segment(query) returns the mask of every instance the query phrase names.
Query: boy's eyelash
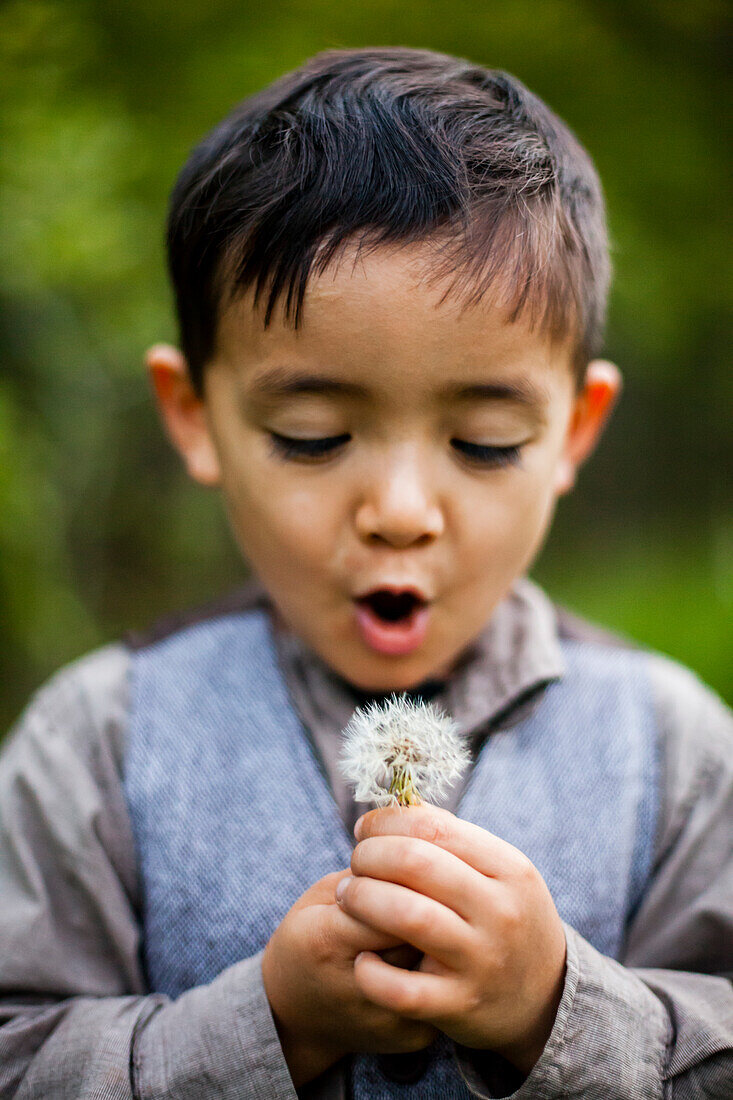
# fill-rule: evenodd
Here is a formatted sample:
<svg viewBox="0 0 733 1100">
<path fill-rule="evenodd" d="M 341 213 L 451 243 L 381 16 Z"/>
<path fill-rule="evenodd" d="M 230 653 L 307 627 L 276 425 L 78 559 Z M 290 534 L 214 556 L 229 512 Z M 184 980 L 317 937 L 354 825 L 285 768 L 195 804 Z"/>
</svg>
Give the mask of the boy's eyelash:
<svg viewBox="0 0 733 1100">
<path fill-rule="evenodd" d="M 454 448 L 458 450 L 467 458 L 478 463 L 499 467 L 520 463 L 521 445 L 497 446 L 475 444 L 455 439 L 450 441 Z"/>
<path fill-rule="evenodd" d="M 287 458 L 294 457 L 320 457 L 329 453 L 350 439 L 350 435 L 344 434 L 338 436 L 315 439 L 298 439 L 284 436 L 274 432 L 269 432 L 273 446 L 273 450 L 278 454 Z"/>
<path fill-rule="evenodd" d="M 319 458 L 327 455 L 350 440 L 350 434 L 314 439 L 300 439 L 284 436 L 278 433 L 269 432 L 274 452 L 280 456 L 287 458 Z M 521 445 L 499 446 L 481 445 L 453 439 L 451 445 L 468 459 L 477 463 L 499 467 L 518 463 L 520 458 Z"/>
</svg>

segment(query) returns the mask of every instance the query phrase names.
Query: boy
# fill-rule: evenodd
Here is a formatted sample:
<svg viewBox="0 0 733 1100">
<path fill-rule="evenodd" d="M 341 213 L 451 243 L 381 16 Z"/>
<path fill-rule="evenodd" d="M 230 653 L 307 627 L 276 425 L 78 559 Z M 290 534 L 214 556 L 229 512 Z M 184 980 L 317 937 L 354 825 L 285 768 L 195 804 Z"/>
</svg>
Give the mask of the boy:
<svg viewBox="0 0 733 1100">
<path fill-rule="evenodd" d="M 561 121 L 513 78 L 426 51 L 381 49 L 323 54 L 242 105 L 194 151 L 172 194 L 168 246 L 183 349 L 155 346 L 147 360 L 165 426 L 196 482 L 221 488 L 234 534 L 257 579 L 219 606 L 101 650 L 63 671 L 34 699 L 2 757 L 0 1096 L 7 1097 L 336 1097 L 681 1097 L 733 1095 L 733 1030 L 730 815 L 733 786 L 731 718 L 719 699 L 686 670 L 659 655 L 632 649 L 558 610 L 526 576 L 548 530 L 555 504 L 597 441 L 621 387 L 618 369 L 597 358 L 609 275 L 601 191 L 591 161 Z M 337 770 L 339 735 L 355 705 L 396 690 L 444 703 L 472 744 L 472 774 L 444 805 L 369 812 L 355 805 Z"/>
</svg>

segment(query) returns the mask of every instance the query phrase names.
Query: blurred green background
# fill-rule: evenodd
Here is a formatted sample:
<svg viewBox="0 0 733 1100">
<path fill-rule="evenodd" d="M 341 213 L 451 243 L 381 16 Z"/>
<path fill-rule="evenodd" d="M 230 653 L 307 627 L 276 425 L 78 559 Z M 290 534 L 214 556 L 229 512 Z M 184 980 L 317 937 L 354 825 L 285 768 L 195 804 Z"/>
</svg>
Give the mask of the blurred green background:
<svg viewBox="0 0 733 1100">
<path fill-rule="evenodd" d="M 0 7 L 0 525 L 0 727 L 5 728 L 33 689 L 60 664 L 169 610 L 219 595 L 244 575 L 215 494 L 190 486 L 158 427 L 141 362 L 147 344 L 176 337 L 162 244 L 167 194 L 189 150 L 238 100 L 323 48 L 387 44 L 431 47 L 513 72 L 566 119 L 590 151 L 605 183 L 616 270 L 606 351 L 625 372 L 625 393 L 609 430 L 571 497 L 562 501 L 554 528 L 533 575 L 565 606 L 685 662 L 729 700 L 733 699 L 733 515 L 730 493 L 732 376 L 726 361 L 724 208 L 726 169 L 720 139 L 725 90 L 724 3 L 624 2 L 411 0 L 270 0 L 266 5 L 230 0 L 25 0 Z"/>
</svg>

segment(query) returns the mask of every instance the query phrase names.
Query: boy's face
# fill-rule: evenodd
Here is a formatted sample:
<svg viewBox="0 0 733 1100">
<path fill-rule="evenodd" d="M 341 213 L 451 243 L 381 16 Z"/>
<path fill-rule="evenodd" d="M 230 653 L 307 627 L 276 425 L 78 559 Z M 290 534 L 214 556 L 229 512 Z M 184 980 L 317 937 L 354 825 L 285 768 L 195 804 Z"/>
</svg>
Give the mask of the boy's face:
<svg viewBox="0 0 733 1100">
<path fill-rule="evenodd" d="M 216 357 L 205 369 L 205 403 L 198 408 L 188 392 L 188 412 L 169 409 L 162 385 L 155 381 L 164 415 L 193 476 L 206 484 L 221 484 L 233 531 L 242 551 L 269 592 L 282 619 L 337 673 L 363 690 L 402 690 L 446 673 L 482 629 L 514 581 L 530 567 L 549 527 L 558 495 L 572 487 L 575 469 L 593 444 L 619 386 L 610 363 L 591 416 L 587 393 L 576 399 L 568 347 L 553 346 L 520 321 L 509 325 L 498 308 L 483 302 L 465 309 L 452 297 L 440 302 L 446 286 L 427 284 L 424 277 L 432 253 L 423 245 L 400 251 L 384 248 L 354 263 L 347 259 L 310 281 L 301 328 L 296 331 L 277 313 L 264 331 L 261 310 L 253 311 L 251 293 L 232 304 L 221 319 Z M 377 608 L 357 603 L 358 596 L 385 587 L 417 589 L 426 601 L 396 626 L 380 618 Z M 301 441 L 332 440 L 316 458 L 276 438 Z M 188 435 L 173 420 L 188 416 Z M 155 349 L 148 358 L 156 377 Z"/>
</svg>

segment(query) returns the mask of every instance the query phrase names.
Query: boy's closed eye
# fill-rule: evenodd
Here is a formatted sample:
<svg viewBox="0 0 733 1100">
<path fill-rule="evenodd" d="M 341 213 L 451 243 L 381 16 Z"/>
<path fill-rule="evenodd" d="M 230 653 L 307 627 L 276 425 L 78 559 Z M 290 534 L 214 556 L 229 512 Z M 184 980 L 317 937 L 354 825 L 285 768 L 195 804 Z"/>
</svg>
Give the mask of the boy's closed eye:
<svg viewBox="0 0 733 1100">
<path fill-rule="evenodd" d="M 347 433 L 328 437 L 309 439 L 294 438 L 270 431 L 269 435 L 273 445 L 273 453 L 287 459 L 304 459 L 309 460 L 329 457 L 351 440 L 351 436 Z M 477 444 L 457 439 L 451 439 L 451 446 L 465 459 L 470 463 L 491 467 L 497 467 L 521 464 L 521 450 L 524 444 L 502 445 L 491 445 Z"/>
</svg>

